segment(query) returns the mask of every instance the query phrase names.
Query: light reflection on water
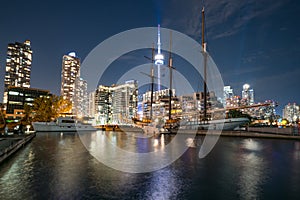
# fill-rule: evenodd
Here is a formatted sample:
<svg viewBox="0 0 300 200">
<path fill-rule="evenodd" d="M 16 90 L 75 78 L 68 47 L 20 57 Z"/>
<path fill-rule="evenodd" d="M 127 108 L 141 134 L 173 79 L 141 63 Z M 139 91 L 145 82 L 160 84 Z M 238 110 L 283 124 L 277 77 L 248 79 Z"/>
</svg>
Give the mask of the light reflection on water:
<svg viewBox="0 0 300 200">
<path fill-rule="evenodd" d="M 38 133 L 32 142 L 0 166 L 0 199 L 129 199 L 268 199 L 295 199 L 299 198 L 300 172 L 300 142 L 287 140 L 228 138 L 221 138 L 211 153 L 203 159 L 199 159 L 198 154 L 202 139 L 201 135 L 195 139 L 188 139 L 185 145 L 191 145 L 187 152 L 172 164 L 160 170 L 147 173 L 126 173 L 109 168 L 90 155 L 82 144 L 77 133 L 62 134 L 58 133 Z M 100 145 L 106 146 L 104 138 L 108 137 L 110 142 L 127 151 L 138 152 L 147 152 L 163 150 L 173 137 L 166 135 L 155 138 L 140 138 L 134 134 L 124 134 L 109 132 L 94 132 L 88 135 L 92 139 L 89 148 L 93 149 Z"/>
<path fill-rule="evenodd" d="M 131 133 L 129 132 L 125 133 L 103 132 L 99 131 L 91 134 L 81 133 L 79 134 L 82 142 L 94 157 L 104 164 L 114 169 L 124 172 L 137 173 L 141 173 L 155 171 L 164 168 L 179 158 L 185 151 L 189 147 L 185 144 L 185 140 L 189 136 L 180 134 L 175 136 L 163 136 L 169 139 L 160 138 L 162 136 L 144 137 L 144 133 Z M 158 147 L 159 141 L 161 141 L 160 149 Z M 96 134 L 96 137 L 92 136 Z"/>
<path fill-rule="evenodd" d="M 239 188 L 238 192 L 240 196 L 244 199 L 258 199 L 261 192 L 260 186 L 264 183 L 265 179 L 269 176 L 268 172 L 266 169 L 267 165 L 266 161 L 260 153 L 263 147 L 259 140 L 255 140 L 250 138 L 251 139 L 244 139 L 241 144 L 241 149 L 246 151 L 241 154 L 239 158 L 241 161 L 239 164 L 240 175 L 238 179 L 238 184 Z"/>
<path fill-rule="evenodd" d="M 295 142 L 294 148 L 295 146 L 294 150 L 295 148 L 294 153 L 294 159 L 296 160 L 300 160 L 300 142 Z"/>
</svg>

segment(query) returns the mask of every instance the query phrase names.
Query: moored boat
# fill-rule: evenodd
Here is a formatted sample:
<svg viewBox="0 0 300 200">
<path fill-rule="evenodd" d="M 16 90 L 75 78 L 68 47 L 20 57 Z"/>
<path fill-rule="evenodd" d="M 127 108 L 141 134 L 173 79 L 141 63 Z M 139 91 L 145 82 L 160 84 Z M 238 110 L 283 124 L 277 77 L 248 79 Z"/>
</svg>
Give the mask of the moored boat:
<svg viewBox="0 0 300 200">
<path fill-rule="evenodd" d="M 33 122 L 32 125 L 34 129 L 34 131 L 41 132 L 67 132 L 86 131 L 96 131 L 97 129 L 90 124 L 79 122 L 81 121 L 78 121 L 72 117 L 58 117 L 55 121 L 47 122 Z"/>
</svg>

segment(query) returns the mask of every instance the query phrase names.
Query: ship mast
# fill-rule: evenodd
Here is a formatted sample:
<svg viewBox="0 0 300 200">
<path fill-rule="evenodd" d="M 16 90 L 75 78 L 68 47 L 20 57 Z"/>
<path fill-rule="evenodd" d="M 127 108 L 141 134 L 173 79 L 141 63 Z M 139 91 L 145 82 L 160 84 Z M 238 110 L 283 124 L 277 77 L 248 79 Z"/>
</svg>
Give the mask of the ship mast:
<svg viewBox="0 0 300 200">
<path fill-rule="evenodd" d="M 154 44 L 152 47 L 152 59 L 151 57 L 152 62 L 150 75 L 151 79 L 151 90 L 150 105 L 150 120 L 152 120 L 153 114 L 153 109 L 152 107 L 153 101 L 154 85 L 154 70 L 153 66 L 154 60 Z"/>
<path fill-rule="evenodd" d="M 169 119 L 170 121 L 171 119 L 171 114 L 172 106 L 171 102 L 172 98 L 172 68 L 173 70 L 172 62 L 173 64 L 172 59 L 172 55 L 171 51 L 172 45 L 172 32 L 170 32 L 170 42 L 169 57 L 169 61 L 168 65 L 169 67 L 170 75 L 169 79 L 170 77 L 169 84 L 170 84 L 169 87 L 169 117 L 168 115 Z"/>
<path fill-rule="evenodd" d="M 204 64 L 204 81 L 203 85 L 204 89 L 204 113 L 203 120 L 206 121 L 207 119 L 207 60 L 206 45 L 204 36 L 205 34 L 205 18 L 204 7 L 203 5 L 202 12 L 202 46 L 203 50 Z"/>
<path fill-rule="evenodd" d="M 150 74 L 145 73 L 143 72 L 139 72 L 145 75 L 150 77 L 151 83 L 151 89 L 150 106 L 150 117 L 149 115 L 150 120 L 152 120 L 153 114 L 153 108 L 152 110 L 153 101 L 154 85 L 154 78 L 155 78 L 154 74 L 154 70 L 153 65 L 155 60 L 154 57 L 154 53 L 155 49 L 154 48 L 154 43 L 152 46 L 152 57 L 150 58 L 146 56 L 143 56 L 147 59 L 151 60 L 151 65 Z"/>
</svg>

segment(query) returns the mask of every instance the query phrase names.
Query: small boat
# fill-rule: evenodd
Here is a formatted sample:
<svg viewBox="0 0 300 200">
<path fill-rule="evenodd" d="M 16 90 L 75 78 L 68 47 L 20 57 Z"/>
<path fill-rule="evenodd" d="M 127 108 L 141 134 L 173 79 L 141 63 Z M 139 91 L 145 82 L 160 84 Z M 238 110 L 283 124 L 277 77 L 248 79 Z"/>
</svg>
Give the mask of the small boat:
<svg viewBox="0 0 300 200">
<path fill-rule="evenodd" d="M 147 125 L 143 127 L 143 132 L 146 134 L 154 134 L 155 135 L 160 133 L 160 132 L 159 128 L 155 125 L 150 124 L 148 125 Z"/>
<path fill-rule="evenodd" d="M 32 124 L 34 131 L 39 132 L 67 132 L 86 131 L 96 131 L 97 129 L 90 124 L 78 121 L 72 117 L 58 117 L 55 121 L 47 122 L 33 122 Z"/>
</svg>

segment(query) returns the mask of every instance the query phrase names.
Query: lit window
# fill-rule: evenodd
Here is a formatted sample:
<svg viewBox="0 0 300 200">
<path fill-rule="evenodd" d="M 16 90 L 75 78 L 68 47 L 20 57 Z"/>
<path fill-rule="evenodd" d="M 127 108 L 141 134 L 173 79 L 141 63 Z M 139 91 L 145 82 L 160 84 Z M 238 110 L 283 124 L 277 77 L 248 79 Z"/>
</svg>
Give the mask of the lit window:
<svg viewBox="0 0 300 200">
<path fill-rule="evenodd" d="M 19 95 L 19 92 L 13 91 L 9 91 L 9 95 Z"/>
</svg>

